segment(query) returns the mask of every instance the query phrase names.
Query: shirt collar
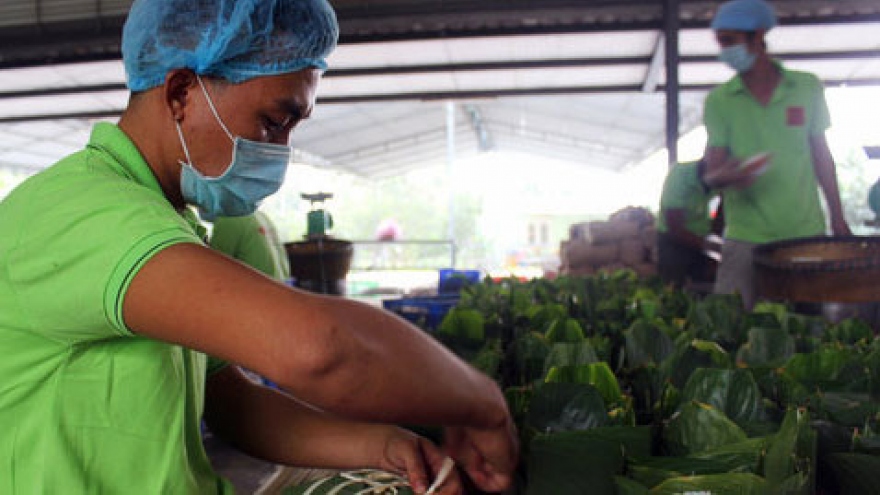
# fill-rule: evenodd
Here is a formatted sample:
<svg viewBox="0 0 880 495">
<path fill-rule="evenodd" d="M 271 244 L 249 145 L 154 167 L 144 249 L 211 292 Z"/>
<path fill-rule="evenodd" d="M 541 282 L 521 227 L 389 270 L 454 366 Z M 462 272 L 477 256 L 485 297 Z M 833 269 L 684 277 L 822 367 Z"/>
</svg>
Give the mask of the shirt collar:
<svg viewBox="0 0 880 495">
<path fill-rule="evenodd" d="M 128 178 L 160 194 L 164 194 L 153 172 L 137 148 L 125 132 L 120 129 L 117 125 L 105 122 L 99 122 L 93 127 L 88 146 L 94 148 L 110 155 L 117 171 L 122 173 Z"/>
<path fill-rule="evenodd" d="M 771 62 L 779 71 L 782 78 L 780 84 L 780 86 L 790 87 L 796 84 L 796 79 L 792 78 L 789 70 L 785 68 L 783 64 L 778 60 L 772 59 Z M 726 85 L 726 89 L 728 93 L 732 94 L 748 92 L 741 75 L 737 74 Z"/>
<path fill-rule="evenodd" d="M 164 197 L 164 193 L 152 170 L 135 145 L 124 131 L 114 124 L 106 122 L 99 122 L 93 127 L 88 146 L 101 151 L 111 156 L 114 169 L 129 179 L 151 190 Z M 180 213 L 201 239 L 205 239 L 207 231 L 205 227 L 198 219 L 191 209 L 187 207 Z"/>
</svg>

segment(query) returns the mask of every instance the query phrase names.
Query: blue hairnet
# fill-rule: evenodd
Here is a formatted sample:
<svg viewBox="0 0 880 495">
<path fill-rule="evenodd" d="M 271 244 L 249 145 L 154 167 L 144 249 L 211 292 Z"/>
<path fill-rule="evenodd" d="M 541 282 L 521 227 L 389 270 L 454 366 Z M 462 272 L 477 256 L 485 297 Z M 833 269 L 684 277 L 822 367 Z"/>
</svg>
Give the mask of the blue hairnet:
<svg viewBox="0 0 880 495">
<path fill-rule="evenodd" d="M 721 5 L 716 14 L 711 24 L 712 30 L 723 30 L 746 31 L 768 30 L 777 25 L 776 16 L 772 6 L 763 0 L 731 0 Z"/>
<path fill-rule="evenodd" d="M 217 76 L 236 84 L 255 77 L 295 72 L 307 67 L 326 68 L 325 58 L 335 48 L 338 36 L 338 25 L 334 11 L 326 0 L 135 0 L 124 25 L 122 37 L 122 53 L 129 90 L 141 91 L 163 84 L 168 71 L 179 68 L 189 68 L 202 75 Z"/>
</svg>

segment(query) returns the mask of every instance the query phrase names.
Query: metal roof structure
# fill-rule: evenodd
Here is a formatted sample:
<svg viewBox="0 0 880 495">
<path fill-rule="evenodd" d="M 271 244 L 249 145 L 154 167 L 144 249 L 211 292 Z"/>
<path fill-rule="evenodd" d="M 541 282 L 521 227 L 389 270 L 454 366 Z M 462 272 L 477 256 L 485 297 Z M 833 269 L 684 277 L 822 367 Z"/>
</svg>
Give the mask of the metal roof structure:
<svg viewBox="0 0 880 495">
<path fill-rule="evenodd" d="M 371 177 L 390 176 L 412 168 L 445 162 L 450 136 L 448 102 L 452 102 L 456 157 L 466 157 L 486 150 L 519 151 L 612 170 L 625 169 L 666 145 L 665 114 L 664 32 L 670 19 L 663 14 L 675 11 L 680 134 L 700 125 L 704 92 L 732 75 L 715 58 L 717 48 L 708 24 L 719 2 L 676 0 L 331 0 L 340 19 L 341 40 L 319 89 L 319 103 L 312 118 L 294 132 L 293 139 L 303 161 Z M 119 54 L 120 31 L 130 0 L 4 0 L 0 6 L 0 167 L 41 168 L 82 145 L 94 119 L 115 119 L 128 99 Z M 790 67 L 814 72 L 828 85 L 880 85 L 880 3 L 876 0 L 774 0 L 781 24 L 767 35 L 770 51 Z"/>
</svg>

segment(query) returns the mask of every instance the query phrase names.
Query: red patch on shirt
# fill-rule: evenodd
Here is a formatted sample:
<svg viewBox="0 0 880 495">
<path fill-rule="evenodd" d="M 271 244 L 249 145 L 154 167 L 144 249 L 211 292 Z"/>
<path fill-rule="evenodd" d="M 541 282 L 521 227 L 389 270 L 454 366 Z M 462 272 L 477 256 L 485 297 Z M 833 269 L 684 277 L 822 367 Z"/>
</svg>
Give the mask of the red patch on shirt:
<svg viewBox="0 0 880 495">
<path fill-rule="evenodd" d="M 803 126 L 805 123 L 805 112 L 804 107 L 798 106 L 787 107 L 786 117 L 786 121 L 788 126 Z"/>
</svg>

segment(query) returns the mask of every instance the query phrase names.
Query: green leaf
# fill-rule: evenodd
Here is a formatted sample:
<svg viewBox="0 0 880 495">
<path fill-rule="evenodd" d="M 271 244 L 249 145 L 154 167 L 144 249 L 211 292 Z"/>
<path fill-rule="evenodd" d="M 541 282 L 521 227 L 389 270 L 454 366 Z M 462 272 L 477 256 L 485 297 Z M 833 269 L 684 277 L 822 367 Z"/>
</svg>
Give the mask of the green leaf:
<svg viewBox="0 0 880 495">
<path fill-rule="evenodd" d="M 770 439 L 764 461 L 764 475 L 770 488 L 776 493 L 784 493 L 781 487 L 794 475 L 800 474 L 805 475 L 809 490 L 812 486 L 816 465 L 816 434 L 809 424 L 809 415 L 805 410 L 791 409 L 786 414 L 779 431 Z"/>
<path fill-rule="evenodd" d="M 711 369 L 701 368 L 694 371 L 682 392 L 682 400 L 691 400 L 709 404 L 721 411 L 729 418 L 738 424 L 757 421 L 762 419 L 762 399 L 760 391 L 751 373 L 746 370 L 736 369 Z"/>
<path fill-rule="evenodd" d="M 695 339 L 687 342 L 672 356 L 666 359 L 661 366 L 662 373 L 669 378 L 674 386 L 680 389 L 684 387 L 691 374 L 698 368 L 731 368 L 730 355 L 716 343 Z"/>
<path fill-rule="evenodd" d="M 585 365 L 554 367 L 549 371 L 545 380 L 548 383 L 562 383 L 560 382 L 588 384 L 594 386 L 601 394 L 605 404 L 609 405 L 619 403 L 622 399 L 622 394 L 617 379 L 607 364 L 602 362 Z"/>
<path fill-rule="evenodd" d="M 812 353 L 794 355 L 784 366 L 785 372 L 796 380 L 809 387 L 818 386 L 825 386 L 836 382 L 849 361 L 853 359 L 852 353 L 842 348 L 830 347 L 824 347 Z"/>
<path fill-rule="evenodd" d="M 500 341 L 496 339 L 486 343 L 485 345 L 471 362 L 473 366 L 488 376 L 497 379 L 498 377 L 498 370 L 503 357 Z"/>
<path fill-rule="evenodd" d="M 834 473 L 839 490 L 838 495 L 875 495 L 880 493 L 880 457 L 872 455 L 853 453 L 837 453 L 827 456 L 826 462 Z"/>
<path fill-rule="evenodd" d="M 438 329 L 438 333 L 465 339 L 472 341 L 481 342 L 485 341 L 484 321 L 482 313 L 476 310 L 456 308 L 452 308 L 444 318 Z"/>
<path fill-rule="evenodd" d="M 743 340 L 745 313 L 741 299 L 738 294 L 710 294 L 694 305 L 688 319 L 691 327 L 695 329 L 698 338 L 719 343 L 723 347 L 729 350 L 737 347 Z"/>
<path fill-rule="evenodd" d="M 527 466 L 529 479 L 526 495 L 582 495 L 586 493 L 615 494 L 615 476 L 621 473 L 623 468 L 623 456 L 617 443 L 594 436 L 583 435 L 577 432 L 538 435 L 532 440 Z"/>
<path fill-rule="evenodd" d="M 556 367 L 584 365 L 594 363 L 599 361 L 589 341 L 574 343 L 557 343 L 552 345 L 544 363 L 544 374 L 548 373 L 551 368 Z"/>
<path fill-rule="evenodd" d="M 515 339 L 512 347 L 515 358 L 512 363 L 516 368 L 514 373 L 518 385 L 525 385 L 541 379 L 544 374 L 544 364 L 550 353 L 550 346 L 545 337 L 538 332 L 528 332 Z"/>
<path fill-rule="evenodd" d="M 637 464 L 632 464 L 627 467 L 627 473 L 629 477 L 643 485 L 650 488 L 656 487 L 669 479 L 675 479 L 683 476 L 683 473 L 677 471 L 645 465 Z"/>
<path fill-rule="evenodd" d="M 571 383 L 545 383 L 536 388 L 532 398 L 527 420 L 528 425 L 542 433 L 584 430 L 604 425 L 608 422 L 607 410 L 601 395 L 597 389 L 591 385 Z"/>
<path fill-rule="evenodd" d="M 820 402 L 816 407 L 833 421 L 839 424 L 851 427 L 862 427 L 871 418 L 880 414 L 880 403 L 871 399 L 867 394 L 827 392 L 819 395 Z"/>
<path fill-rule="evenodd" d="M 568 317 L 568 312 L 562 304 L 554 303 L 548 303 L 538 306 L 533 306 L 527 313 L 530 320 L 532 329 L 539 331 L 545 332 L 549 325 L 553 322 Z"/>
<path fill-rule="evenodd" d="M 780 328 L 751 328 L 748 333 L 748 341 L 740 347 L 737 356 L 737 361 L 752 367 L 767 367 L 774 368 L 783 365 L 795 352 L 795 344 L 793 338 L 784 330 Z"/>
<path fill-rule="evenodd" d="M 737 472 L 747 472 L 756 473 L 767 442 L 765 438 L 755 438 L 727 445 L 714 449 L 686 456 L 658 456 L 646 458 L 636 458 L 632 460 L 634 465 L 652 468 L 673 473 L 685 473 L 689 475 L 701 475 Z"/>
<path fill-rule="evenodd" d="M 744 431 L 720 411 L 707 404 L 691 401 L 683 404 L 678 413 L 670 419 L 663 433 L 666 449 L 671 455 L 686 455 L 718 448 L 725 445 L 744 441 L 747 437 Z"/>
<path fill-rule="evenodd" d="M 632 479 L 621 476 L 615 476 L 614 479 L 616 487 L 616 495 L 649 495 L 649 489 L 644 485 Z"/>
<path fill-rule="evenodd" d="M 823 340 L 827 342 L 838 342 L 846 344 L 855 344 L 859 342 L 866 343 L 872 341 L 874 337 L 874 333 L 870 326 L 865 322 L 857 318 L 849 318 L 827 328 L 823 336 Z"/>
<path fill-rule="evenodd" d="M 659 364 L 674 351 L 673 341 L 656 325 L 644 319 L 637 319 L 624 334 L 625 340 L 626 362 L 628 368 L 634 368 L 646 365 L 650 363 Z"/>
<path fill-rule="evenodd" d="M 728 474 L 721 474 L 697 476 L 691 476 L 669 479 L 651 490 L 649 495 L 680 495 L 684 493 L 697 493 L 701 494 L 708 493 L 712 495 L 768 495 L 765 479 L 750 473 L 730 473 Z"/>
</svg>

